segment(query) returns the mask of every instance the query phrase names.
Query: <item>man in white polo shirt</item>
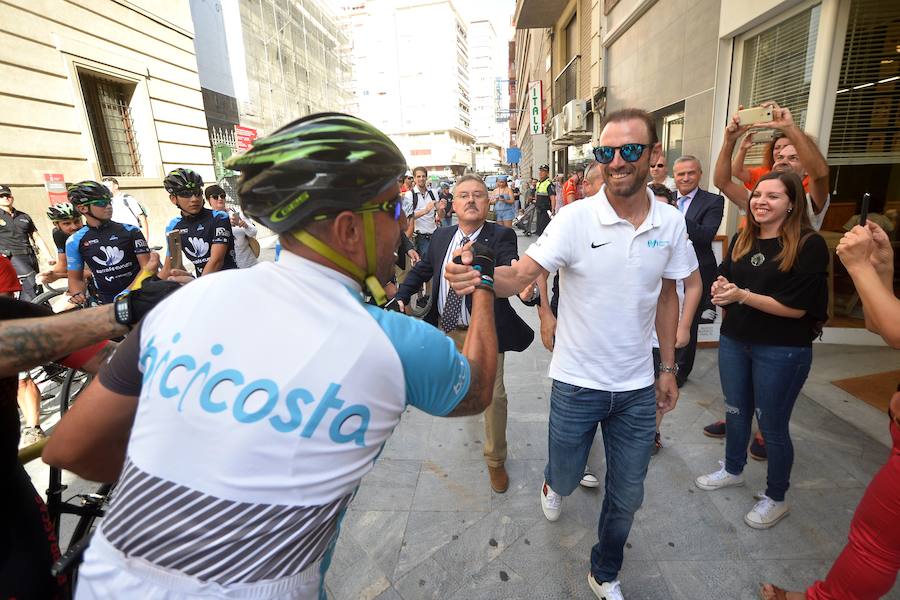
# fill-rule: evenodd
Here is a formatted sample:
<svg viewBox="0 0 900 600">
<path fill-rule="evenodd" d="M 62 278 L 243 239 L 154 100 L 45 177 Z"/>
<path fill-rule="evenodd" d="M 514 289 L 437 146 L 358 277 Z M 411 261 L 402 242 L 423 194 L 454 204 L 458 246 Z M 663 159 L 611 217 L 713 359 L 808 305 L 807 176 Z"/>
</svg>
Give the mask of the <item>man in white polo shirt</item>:
<svg viewBox="0 0 900 600">
<path fill-rule="evenodd" d="M 588 584 L 597 597 L 606 600 L 623 599 L 617 578 L 634 515 L 643 501 L 643 484 L 654 443 L 656 407 L 665 413 L 675 407 L 678 396 L 674 347 L 679 310 L 675 281 L 690 275 L 692 249 L 688 245 L 684 219 L 676 208 L 655 201 L 646 187 L 650 164 L 658 160 L 661 150 L 652 116 L 642 110 L 627 109 L 607 115 L 594 156 L 601 164 L 606 184 L 597 195 L 572 204 L 558 213 L 539 240 L 529 248 L 518 263 L 495 270 L 495 290 L 498 297 L 511 296 L 541 277 L 542 297 L 546 297 L 546 278 L 550 272 L 560 270 L 560 298 L 555 343 L 549 374 L 553 380 L 549 424 L 549 458 L 540 495 L 543 512 L 550 522 L 559 518 L 562 498 L 577 489 L 598 424 L 602 428 L 607 466 L 604 499 L 598 527 L 598 542 L 592 549 Z M 479 273 L 465 265 L 447 264 L 445 275 L 459 295 L 474 291 Z M 651 348 L 654 325 L 660 341 L 660 375 L 654 391 L 654 373 Z M 463 262 L 468 263 L 470 253 L 464 251 Z"/>
</svg>

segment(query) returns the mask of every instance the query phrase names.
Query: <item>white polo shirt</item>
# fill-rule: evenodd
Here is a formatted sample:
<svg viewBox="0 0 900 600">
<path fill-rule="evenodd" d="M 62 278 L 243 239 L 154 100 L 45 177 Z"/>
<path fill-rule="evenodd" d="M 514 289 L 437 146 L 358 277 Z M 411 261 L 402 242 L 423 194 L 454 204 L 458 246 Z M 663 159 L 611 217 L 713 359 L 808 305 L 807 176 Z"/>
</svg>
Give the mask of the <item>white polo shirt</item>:
<svg viewBox="0 0 900 600">
<path fill-rule="evenodd" d="M 650 210 L 644 222 L 636 229 L 627 221 L 618 216 L 607 200 L 604 186 L 598 194 L 573 204 L 557 214 L 540 238 L 525 253 L 550 272 L 560 270 L 560 301 L 555 346 L 549 372 L 550 378 L 574 385 L 605 391 L 630 391 L 653 385 L 652 341 L 657 303 L 663 278 L 676 280 L 686 278 L 691 272 L 693 249 L 688 245 L 684 218 L 677 209 L 654 200 L 649 188 L 647 194 Z"/>
</svg>

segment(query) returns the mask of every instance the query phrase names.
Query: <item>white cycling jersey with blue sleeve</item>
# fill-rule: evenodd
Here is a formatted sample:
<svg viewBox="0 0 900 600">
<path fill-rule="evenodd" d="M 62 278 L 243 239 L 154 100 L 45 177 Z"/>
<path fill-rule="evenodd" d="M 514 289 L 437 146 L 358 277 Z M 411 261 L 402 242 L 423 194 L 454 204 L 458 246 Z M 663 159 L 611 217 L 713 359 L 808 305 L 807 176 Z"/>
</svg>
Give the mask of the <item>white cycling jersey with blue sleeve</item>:
<svg viewBox="0 0 900 600">
<path fill-rule="evenodd" d="M 200 589 L 226 598 L 232 591 L 253 588 L 253 598 L 324 598 L 323 583 L 341 520 L 362 478 L 370 469 L 408 404 L 433 415 L 448 415 L 468 392 L 471 367 L 451 341 L 432 325 L 364 304 L 359 286 L 347 276 L 285 251 L 277 262 L 202 277 L 169 297 L 145 318 L 132 343 L 140 366 L 131 365 L 136 381 L 133 393 L 126 388 L 112 390 L 140 397 L 127 451 L 126 465 L 109 512 L 89 550 L 79 576 L 79 597 L 190 597 Z M 120 369 L 118 352 L 109 366 L 113 373 Z"/>
</svg>

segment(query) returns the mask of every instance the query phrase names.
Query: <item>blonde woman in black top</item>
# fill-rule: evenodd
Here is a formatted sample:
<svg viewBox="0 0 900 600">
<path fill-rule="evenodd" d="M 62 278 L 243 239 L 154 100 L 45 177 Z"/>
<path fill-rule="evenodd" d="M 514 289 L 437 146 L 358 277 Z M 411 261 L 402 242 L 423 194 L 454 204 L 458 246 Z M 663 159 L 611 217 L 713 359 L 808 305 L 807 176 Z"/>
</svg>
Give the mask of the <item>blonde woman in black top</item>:
<svg viewBox="0 0 900 600">
<path fill-rule="evenodd" d="M 711 290 L 713 304 L 727 308 L 720 333 L 719 362 L 720 378 L 726 404 L 726 455 L 721 470 L 696 478 L 696 485 L 704 491 L 742 485 L 752 420 L 755 413 L 768 450 L 767 487 L 764 494 L 756 495 L 757 503 L 744 519 L 748 526 L 759 529 L 772 527 L 789 513 L 785 500 L 794 454 L 789 432 L 789 421 L 794 404 L 808 375 L 812 358 L 812 341 L 821 333 L 821 325 L 827 318 L 828 293 L 826 275 L 830 255 L 824 240 L 813 230 L 807 215 L 807 200 L 800 178 L 792 172 L 772 172 L 762 177 L 751 194 L 747 226 L 734 237 Z"/>
</svg>

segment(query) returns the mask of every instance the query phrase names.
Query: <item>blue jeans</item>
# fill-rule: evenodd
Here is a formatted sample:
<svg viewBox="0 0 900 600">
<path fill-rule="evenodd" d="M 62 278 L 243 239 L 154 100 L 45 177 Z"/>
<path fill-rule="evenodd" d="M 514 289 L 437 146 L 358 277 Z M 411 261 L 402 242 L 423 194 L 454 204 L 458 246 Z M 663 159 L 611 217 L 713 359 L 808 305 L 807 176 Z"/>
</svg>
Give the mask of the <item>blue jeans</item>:
<svg viewBox="0 0 900 600">
<path fill-rule="evenodd" d="M 546 483 L 557 493 L 567 497 L 578 487 L 599 422 L 602 431 L 606 462 L 605 493 L 598 525 L 598 542 L 591 551 L 591 572 L 600 581 L 615 580 L 623 561 L 623 552 L 636 512 L 643 502 L 644 483 L 654 442 L 656 406 L 654 386 L 626 392 L 608 392 L 576 386 L 554 380 L 552 385 L 549 427 L 549 460 L 545 470 Z"/>
<path fill-rule="evenodd" d="M 726 408 L 726 470 L 733 475 L 741 474 L 747 461 L 747 448 L 751 432 L 754 411 L 767 448 L 767 496 L 776 501 L 783 501 L 788 488 L 794 453 L 789 431 L 789 423 L 794 404 L 809 373 L 812 357 L 812 346 L 780 346 L 742 343 L 722 334 L 719 344 L 719 372 Z"/>
</svg>

